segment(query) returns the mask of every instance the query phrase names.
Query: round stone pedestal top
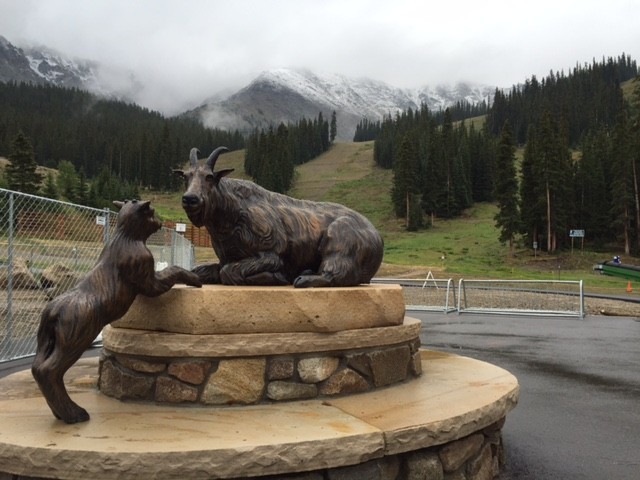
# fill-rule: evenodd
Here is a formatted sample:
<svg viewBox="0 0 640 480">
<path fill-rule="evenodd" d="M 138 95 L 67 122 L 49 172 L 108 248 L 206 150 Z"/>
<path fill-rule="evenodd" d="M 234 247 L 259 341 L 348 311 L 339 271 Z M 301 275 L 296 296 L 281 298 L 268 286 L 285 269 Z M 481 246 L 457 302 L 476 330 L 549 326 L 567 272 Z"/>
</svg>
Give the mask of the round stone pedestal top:
<svg viewBox="0 0 640 480">
<path fill-rule="evenodd" d="M 279 287 L 265 287 L 206 285 L 201 288 L 177 286 L 159 297 L 151 298 L 139 295 L 125 316 L 113 324 L 114 327 L 191 334 L 263 333 L 318 332 L 326 333 L 357 329 L 401 325 L 404 319 L 405 307 L 402 289 L 399 285 L 376 284 L 342 288 L 318 288 L 300 289 L 289 286 Z"/>
<path fill-rule="evenodd" d="M 83 359 L 70 369 L 65 382 L 72 398 L 91 413 L 91 421 L 67 426 L 54 418 L 28 370 L 0 379 L 0 473 L 38 477 L 69 479 L 105 479 L 136 478 L 172 479 L 197 478 L 244 478 L 346 466 L 442 444 L 465 437 L 502 419 L 516 405 L 519 390 L 516 378 L 503 369 L 477 360 L 435 351 L 422 351 L 422 376 L 416 380 L 391 387 L 348 397 L 232 408 L 226 407 L 201 408 L 125 403 L 99 393 L 96 388 L 97 359 Z"/>
</svg>

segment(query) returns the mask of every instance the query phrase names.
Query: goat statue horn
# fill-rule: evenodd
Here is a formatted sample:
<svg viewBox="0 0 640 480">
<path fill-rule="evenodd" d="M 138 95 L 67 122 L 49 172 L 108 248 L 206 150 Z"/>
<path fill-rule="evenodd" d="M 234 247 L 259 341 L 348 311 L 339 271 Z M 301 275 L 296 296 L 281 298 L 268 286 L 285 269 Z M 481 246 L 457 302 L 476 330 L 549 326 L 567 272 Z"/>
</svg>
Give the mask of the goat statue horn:
<svg viewBox="0 0 640 480">
<path fill-rule="evenodd" d="M 197 167 L 199 150 L 195 147 L 190 150 L 190 163 L 191 167 L 195 168 Z"/>
<path fill-rule="evenodd" d="M 218 147 L 211 153 L 206 162 L 206 165 L 213 171 L 216 162 L 220 154 L 230 151 L 227 147 Z"/>
</svg>

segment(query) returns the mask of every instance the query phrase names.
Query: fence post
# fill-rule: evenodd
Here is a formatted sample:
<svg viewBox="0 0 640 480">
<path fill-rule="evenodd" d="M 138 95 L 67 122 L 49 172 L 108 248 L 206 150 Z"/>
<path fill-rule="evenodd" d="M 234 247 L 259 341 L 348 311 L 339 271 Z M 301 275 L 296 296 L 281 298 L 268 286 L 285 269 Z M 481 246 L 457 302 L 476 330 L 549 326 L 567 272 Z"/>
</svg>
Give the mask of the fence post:
<svg viewBox="0 0 640 480">
<path fill-rule="evenodd" d="M 14 243 L 14 231 L 15 227 L 14 218 L 14 193 L 9 193 L 9 206 L 8 239 L 7 292 L 7 312 L 6 316 L 7 322 L 7 332 L 5 339 L 3 350 L 8 351 L 11 345 L 13 337 L 13 325 L 14 321 L 13 316 L 13 289 Z"/>
<path fill-rule="evenodd" d="M 458 313 L 459 315 L 461 312 L 461 303 L 464 297 L 464 304 L 466 309 L 466 290 L 464 284 L 464 279 L 460 277 L 459 281 L 458 292 L 458 297 L 457 301 L 458 301 L 457 307 Z"/>
<path fill-rule="evenodd" d="M 171 229 L 171 244 L 170 263 L 171 265 L 175 265 L 175 260 L 177 237 L 177 233 L 175 229 Z"/>
<path fill-rule="evenodd" d="M 103 230 L 103 244 L 107 244 L 109 240 L 110 218 L 110 209 L 105 207 L 104 210 L 105 222 Z"/>
</svg>

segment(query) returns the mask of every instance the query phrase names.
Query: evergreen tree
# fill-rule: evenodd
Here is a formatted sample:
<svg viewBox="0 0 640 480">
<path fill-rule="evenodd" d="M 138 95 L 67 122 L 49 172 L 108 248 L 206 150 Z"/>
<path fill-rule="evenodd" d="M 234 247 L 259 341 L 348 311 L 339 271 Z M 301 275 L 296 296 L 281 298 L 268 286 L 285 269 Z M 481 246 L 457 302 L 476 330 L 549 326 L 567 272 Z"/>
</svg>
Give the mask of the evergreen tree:
<svg viewBox="0 0 640 480">
<path fill-rule="evenodd" d="M 611 153 L 610 137 L 608 129 L 602 129 L 594 133 L 589 133 L 583 141 L 581 146 L 582 153 L 581 158 L 576 166 L 575 181 L 575 214 L 573 220 L 573 227 L 585 230 L 587 236 L 595 241 L 597 246 L 601 246 L 615 239 L 611 236 L 610 221 L 610 214 L 611 204 L 605 166 L 611 163 L 610 157 Z"/>
<path fill-rule="evenodd" d="M 612 137 L 612 151 L 611 194 L 612 202 L 610 227 L 617 237 L 623 244 L 624 253 L 629 255 L 631 251 L 634 211 L 634 157 L 631 148 L 627 115 L 623 112 L 618 116 L 618 121 L 613 130 Z"/>
<path fill-rule="evenodd" d="M 471 182 L 472 200 L 478 202 L 493 201 L 495 168 L 495 158 L 497 155 L 495 149 L 495 143 L 492 137 L 484 131 L 476 131 L 472 123 L 469 129 L 469 141 L 471 153 L 471 161 L 470 170 Z"/>
<path fill-rule="evenodd" d="M 46 177 L 44 185 L 42 191 L 42 196 L 52 199 L 58 199 L 58 192 L 55 179 L 53 172 L 49 171 Z"/>
<path fill-rule="evenodd" d="M 496 225 L 500 230 L 500 241 L 504 243 L 508 241 L 511 254 L 514 252 L 514 235 L 520 231 L 520 216 L 518 206 L 518 182 L 516 174 L 515 161 L 515 147 L 513 141 L 513 135 L 508 121 L 506 121 L 503 128 L 498 148 L 498 152 L 496 166 L 496 178 L 495 197 L 498 207 L 498 212 L 495 217 Z"/>
<path fill-rule="evenodd" d="M 537 241 L 541 228 L 546 234 L 546 251 L 552 252 L 561 247 L 566 236 L 571 209 L 571 175 L 570 154 L 563 135 L 563 130 L 548 111 L 544 111 L 534 133 L 528 140 L 523 165 L 523 189 L 521 206 L 523 214 L 525 227 L 532 228 L 533 241 Z"/>
<path fill-rule="evenodd" d="M 331 142 L 330 137 L 330 133 L 329 122 L 323 119 L 322 111 L 320 112 L 318 118 L 318 127 L 320 135 L 320 149 L 319 154 L 328 150 Z"/>
<path fill-rule="evenodd" d="M 76 203 L 79 199 L 78 191 L 79 187 L 79 179 L 75 168 L 72 163 L 66 160 L 61 160 L 58 165 L 57 189 L 64 200 Z"/>
<path fill-rule="evenodd" d="M 109 171 L 108 167 L 104 167 L 98 176 L 91 185 L 88 197 L 89 206 L 96 208 L 107 208 L 111 207 L 114 200 L 122 200 L 139 198 L 137 187 L 127 182 L 123 182 L 115 176 Z"/>
<path fill-rule="evenodd" d="M 155 182 L 152 185 L 157 189 L 162 190 L 169 189 L 174 186 L 173 181 L 176 177 L 169 177 L 164 173 L 171 171 L 175 167 L 177 167 L 174 155 L 174 150 L 171 137 L 170 127 L 168 122 L 165 122 L 162 131 L 162 133 L 157 152 L 157 165 L 156 165 L 154 178 Z"/>
<path fill-rule="evenodd" d="M 89 201 L 89 186 L 83 169 L 81 169 L 78 176 L 79 180 L 78 179 L 77 199 L 77 203 L 84 205 L 88 205 Z"/>
<path fill-rule="evenodd" d="M 337 135 L 337 122 L 336 113 L 335 109 L 332 113 L 331 117 L 330 130 L 330 142 L 332 143 L 334 142 Z"/>
<path fill-rule="evenodd" d="M 527 237 L 530 244 L 536 243 L 540 245 L 540 236 L 542 232 L 542 226 L 544 223 L 544 203 L 538 194 L 538 181 L 534 168 L 537 155 L 537 137 L 535 125 L 531 125 L 528 130 L 526 143 L 522 165 L 520 192 L 520 207 L 522 232 Z"/>
<path fill-rule="evenodd" d="M 444 180 L 437 203 L 437 212 L 442 216 L 446 218 L 454 218 L 460 211 L 457 203 L 455 181 L 456 183 L 456 164 L 454 134 L 451 116 L 447 108 L 444 117 L 443 124 L 441 128 L 441 146 L 440 150 L 441 154 L 441 164 L 444 175 Z"/>
<path fill-rule="evenodd" d="M 400 146 L 393 171 L 394 171 L 392 193 L 392 197 L 396 215 L 405 217 L 405 225 L 408 230 L 417 230 L 422 224 L 421 215 L 416 215 L 421 209 L 418 195 L 420 191 L 420 180 L 419 163 L 415 149 L 408 135 L 405 135 Z"/>
<path fill-rule="evenodd" d="M 634 89 L 631 104 L 630 135 L 631 148 L 632 156 L 631 160 L 632 174 L 632 180 L 634 197 L 635 219 L 636 253 L 640 255 L 640 81 L 636 78 L 636 85 Z"/>
<path fill-rule="evenodd" d="M 9 158 L 10 162 L 5 169 L 5 174 L 9 188 L 23 193 L 32 194 L 37 194 L 43 177 L 36 171 L 37 167 L 31 141 L 20 130 L 12 142 Z"/>
<path fill-rule="evenodd" d="M 279 193 L 285 193 L 291 188 L 293 179 L 294 168 L 290 153 L 288 137 L 289 133 L 287 128 L 282 122 L 277 130 L 276 135 L 273 154 L 275 158 L 275 162 L 273 166 L 275 180 L 272 190 Z"/>
<path fill-rule="evenodd" d="M 259 147 L 259 133 L 257 129 L 248 137 L 245 150 L 244 167 L 246 173 L 250 176 L 255 178 L 258 170 L 259 162 L 259 154 L 260 156 Z"/>
<path fill-rule="evenodd" d="M 455 177 L 454 184 L 454 195 L 457 208 L 455 215 L 459 215 L 462 211 L 472 205 L 471 172 L 471 153 L 468 134 L 465 123 L 463 120 L 456 130 L 454 136 L 455 142 L 454 173 Z"/>
</svg>

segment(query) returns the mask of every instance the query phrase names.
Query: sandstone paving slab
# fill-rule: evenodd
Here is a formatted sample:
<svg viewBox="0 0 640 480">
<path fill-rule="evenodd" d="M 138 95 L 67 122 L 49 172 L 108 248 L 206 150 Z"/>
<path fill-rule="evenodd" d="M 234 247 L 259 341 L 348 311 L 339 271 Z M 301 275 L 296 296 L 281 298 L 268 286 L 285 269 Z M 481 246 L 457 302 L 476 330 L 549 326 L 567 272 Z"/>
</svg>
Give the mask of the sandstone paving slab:
<svg viewBox="0 0 640 480">
<path fill-rule="evenodd" d="M 457 439 L 487 426 L 506 415 L 516 404 L 518 392 L 517 380 L 506 371 L 486 363 L 450 354 L 422 351 L 423 376 L 413 381 L 377 391 L 324 401 L 314 400 L 239 407 L 183 407 L 123 402 L 100 394 L 96 389 L 97 359 L 82 359 L 67 373 L 66 382 L 72 398 L 91 413 L 91 421 L 69 426 L 55 419 L 38 391 L 28 369 L 0 379 L 0 472 L 55 478 L 232 478 L 304 471 L 357 464 L 395 452 L 408 451 Z"/>
<path fill-rule="evenodd" d="M 405 316 L 403 324 L 374 328 L 345 330 L 329 333 L 307 332 L 235 334 L 212 334 L 202 335 L 164 332 L 124 328 L 108 325 L 103 331 L 103 345 L 109 350 L 115 353 L 125 353 L 158 357 L 217 357 L 271 355 L 307 352 L 307 353 L 346 349 L 353 349 L 398 344 L 418 337 L 421 329 L 421 321 Z"/>
<path fill-rule="evenodd" d="M 405 312 L 405 304 L 401 286 L 389 284 L 372 284 L 353 287 L 300 289 L 291 286 L 265 287 L 214 285 L 205 285 L 201 288 L 177 286 L 159 297 L 151 298 L 139 295 L 127 313 L 113 325 L 117 327 L 191 334 L 307 332 L 330 332 L 402 324 Z"/>
<path fill-rule="evenodd" d="M 385 454 L 395 454 L 448 442 L 468 435 L 501 419 L 516 406 L 519 394 L 518 381 L 511 373 L 494 365 L 469 358 L 435 351 L 421 350 L 423 373 L 419 380 L 397 385 L 392 388 L 378 390 L 359 395 L 331 399 L 328 403 L 378 428 L 385 433 L 386 447 Z"/>
<path fill-rule="evenodd" d="M 186 478 L 206 472 L 212 478 L 230 478 L 245 475 L 257 475 L 286 471 L 324 468 L 337 461 L 354 464 L 380 456 L 383 450 L 383 438 L 379 430 L 337 409 L 318 402 L 300 402 L 268 406 L 217 408 L 177 408 L 135 403 L 123 403 L 102 395 L 82 379 L 71 378 L 69 391 L 73 399 L 88 410 L 92 416 L 89 422 L 69 426 L 55 419 L 43 399 L 31 384 L 30 373 L 25 371 L 7 377 L 10 387 L 0 397 L 0 470 L 26 475 L 65 478 L 88 478 L 91 474 L 103 478 L 120 478 L 129 475 L 139 478 Z M 79 365 L 80 370 L 97 366 L 93 359 Z M 23 395 L 19 396 L 20 385 L 24 386 Z"/>
</svg>

